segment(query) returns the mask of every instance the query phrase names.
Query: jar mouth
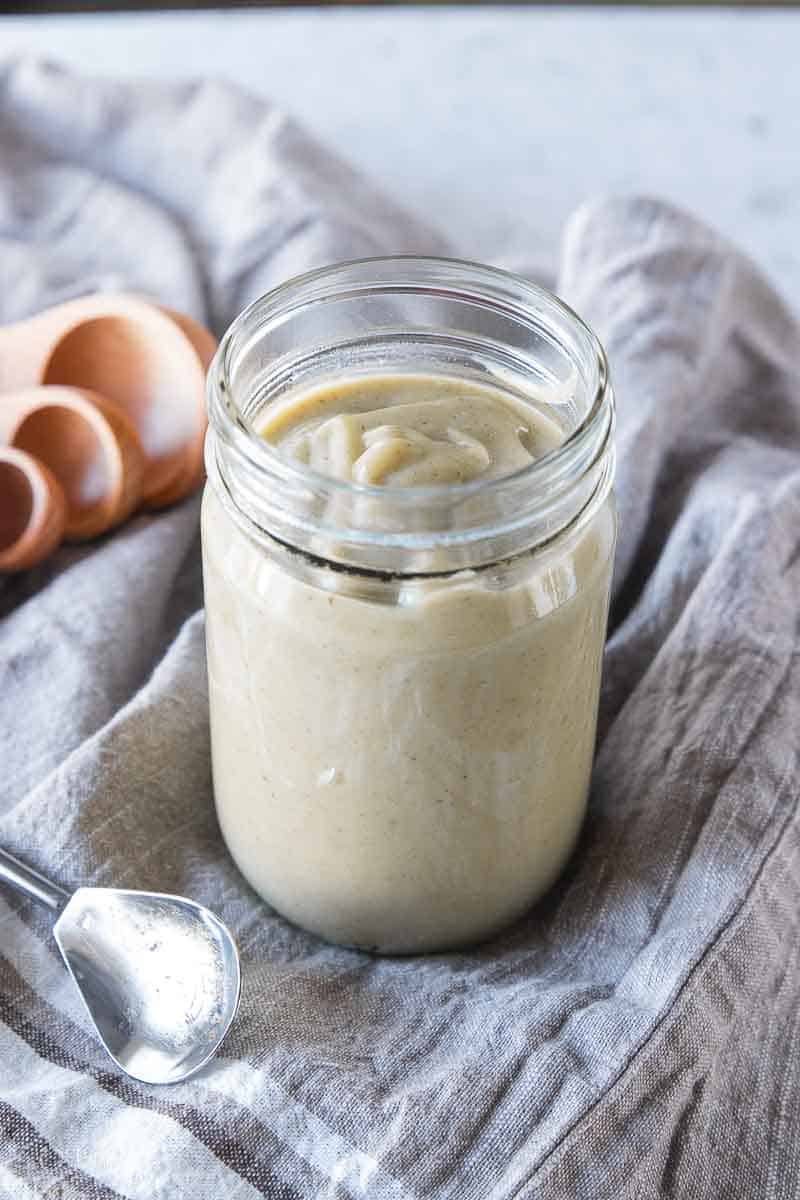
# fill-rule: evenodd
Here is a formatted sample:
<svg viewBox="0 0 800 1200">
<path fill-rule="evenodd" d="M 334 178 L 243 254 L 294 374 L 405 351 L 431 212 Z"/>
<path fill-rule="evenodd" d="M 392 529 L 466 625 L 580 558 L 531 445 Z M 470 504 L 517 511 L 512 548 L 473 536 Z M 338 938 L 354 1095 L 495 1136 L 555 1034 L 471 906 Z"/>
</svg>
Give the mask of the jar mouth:
<svg viewBox="0 0 800 1200">
<path fill-rule="evenodd" d="M 209 436 L 206 455 L 210 478 L 220 480 L 237 510 L 262 532 L 319 555 L 319 536 L 331 538 L 340 547 L 357 544 L 430 549 L 434 538 L 448 545 L 474 543 L 499 533 L 512 535 L 531 522 L 532 509 L 548 510 L 608 456 L 615 417 L 606 353 L 595 334 L 567 304 L 548 291 L 510 272 L 462 259 L 398 255 L 351 260 L 314 270 L 286 281 L 250 304 L 228 328 L 208 371 Z M 248 409 L 254 392 L 237 379 L 242 362 L 258 355 L 259 338 L 280 340 L 300 314 L 323 313 L 314 328 L 325 329 L 325 305 L 388 303 L 388 299 L 423 303 L 483 306 L 501 327 L 546 337 L 580 367 L 585 409 L 557 447 L 512 472 L 460 482 L 391 488 L 328 476 L 283 453 L 258 433 Z M 374 528 L 353 524 L 352 513 L 367 508 L 391 511 L 391 518 L 379 520 Z M 292 368 L 281 367 L 287 379 L 302 377 L 304 357 L 288 350 Z M 416 324 L 383 334 L 383 342 L 422 333 Z M 339 511 L 338 529 L 318 517 L 322 508 Z M 452 332 L 433 324 L 425 336 L 440 342 Z M 472 510 L 477 518 L 460 523 L 452 514 Z M 432 513 L 427 529 L 420 529 L 419 513 Z M 351 343 L 334 340 L 322 347 L 326 352 Z M 271 493 L 273 503 L 259 504 L 258 492 Z M 289 521 L 273 520 L 277 503 Z M 550 539 L 554 529 L 550 521 L 540 540 Z M 234 472 L 245 487 L 230 486 Z M 524 355 L 511 355 L 518 369 Z M 347 550 L 343 560 L 359 559 Z M 417 371 L 431 370 L 420 360 Z M 573 506 L 564 526 L 576 516 Z M 264 374 L 277 370 L 271 361 Z"/>
<path fill-rule="evenodd" d="M 386 486 L 363 484 L 322 474 L 306 464 L 284 456 L 245 421 L 231 399 L 231 360 L 238 342 L 251 324 L 288 299 L 290 309 L 298 290 L 317 282 L 334 281 L 351 268 L 442 265 L 474 274 L 485 274 L 495 279 L 506 279 L 518 292 L 527 291 L 538 300 L 546 299 L 582 332 L 595 355 L 597 367 L 597 385 L 593 401 L 584 418 L 559 446 L 515 471 L 503 475 L 476 479 L 461 483 L 405 487 L 394 496 L 410 506 L 448 496 L 468 496 L 476 492 L 501 488 L 511 480 L 540 475 L 554 463 L 568 457 L 574 443 L 581 440 L 600 418 L 608 388 L 608 363 L 602 344 L 582 318 L 557 296 L 511 272 L 463 259 L 396 255 L 348 260 L 304 273 L 284 282 L 250 304 L 234 321 L 225 333 L 209 370 L 209 407 L 217 400 L 224 407 L 233 424 L 232 435 L 253 463 L 274 466 L 278 461 L 299 479 L 309 480 L 332 491 L 377 498 L 386 496 Z M 374 292 L 376 284 L 364 285 Z"/>
</svg>

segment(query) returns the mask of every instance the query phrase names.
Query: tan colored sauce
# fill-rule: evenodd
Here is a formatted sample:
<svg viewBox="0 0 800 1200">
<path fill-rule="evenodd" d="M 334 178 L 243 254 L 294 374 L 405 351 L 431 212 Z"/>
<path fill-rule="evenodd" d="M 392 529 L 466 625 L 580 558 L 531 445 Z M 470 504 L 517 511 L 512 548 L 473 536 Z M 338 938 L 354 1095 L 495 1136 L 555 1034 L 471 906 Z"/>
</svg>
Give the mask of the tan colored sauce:
<svg viewBox="0 0 800 1200">
<path fill-rule="evenodd" d="M 369 377 L 321 387 L 290 398 L 271 412 L 260 430 L 263 436 L 290 456 L 324 474 L 362 484 L 401 487 L 465 483 L 480 476 L 488 478 L 505 475 L 522 468 L 561 442 L 559 426 L 527 405 L 492 387 L 440 377 L 408 375 Z"/>
<path fill-rule="evenodd" d="M 583 818 L 591 768 L 615 521 L 610 500 L 602 506 L 589 527 L 519 561 L 504 587 L 488 572 L 472 572 L 408 587 L 401 604 L 362 599 L 327 570 L 313 583 L 296 576 L 240 532 L 208 488 L 204 506 L 204 549 L 214 781 L 219 818 L 228 847 L 250 883 L 285 916 L 333 941 L 394 953 L 440 949 L 485 938 L 522 914 L 556 879 L 573 846 Z M 442 378 L 377 376 L 313 390 L 273 410 L 262 430 L 280 449 L 330 475 L 394 487 L 509 473 L 555 445 L 559 430 L 550 418 L 497 390 Z"/>
</svg>

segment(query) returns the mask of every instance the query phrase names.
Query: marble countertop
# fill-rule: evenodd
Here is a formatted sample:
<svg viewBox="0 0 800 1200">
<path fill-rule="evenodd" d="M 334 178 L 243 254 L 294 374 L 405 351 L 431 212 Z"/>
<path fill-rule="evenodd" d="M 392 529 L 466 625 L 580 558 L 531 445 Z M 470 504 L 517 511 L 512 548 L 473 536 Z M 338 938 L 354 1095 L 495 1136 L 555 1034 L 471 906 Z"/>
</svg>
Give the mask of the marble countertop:
<svg viewBox="0 0 800 1200">
<path fill-rule="evenodd" d="M 594 194 L 636 190 L 662 195 L 691 209 L 746 247 L 798 309 L 800 294 L 800 10 L 648 10 L 610 7 L 586 9 L 489 8 L 278 10 L 1 18 L 0 49 L 4 55 L 26 51 L 63 61 L 91 72 L 128 76 L 223 76 L 275 99 L 391 193 L 448 232 L 460 254 L 496 262 L 552 268 L 564 219 L 581 200 Z"/>
</svg>

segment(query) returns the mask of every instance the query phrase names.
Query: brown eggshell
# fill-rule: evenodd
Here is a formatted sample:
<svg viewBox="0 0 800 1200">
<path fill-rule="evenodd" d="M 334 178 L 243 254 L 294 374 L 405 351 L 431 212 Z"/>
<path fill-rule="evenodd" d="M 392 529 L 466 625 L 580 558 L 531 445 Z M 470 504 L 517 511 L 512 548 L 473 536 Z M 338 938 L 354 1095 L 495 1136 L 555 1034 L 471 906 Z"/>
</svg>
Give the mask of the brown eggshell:
<svg viewBox="0 0 800 1200">
<path fill-rule="evenodd" d="M 106 396 L 129 415 L 144 450 L 143 501 L 149 506 L 162 506 L 188 493 L 202 478 L 205 427 L 205 370 L 217 345 L 210 333 L 193 320 L 131 295 L 98 293 L 59 306 L 28 320 L 0 330 L 0 389 L 45 384 L 84 388 Z"/>
<path fill-rule="evenodd" d="M 66 501 L 62 488 L 49 469 L 30 455 L 13 447 L 0 446 L 0 571 L 13 572 L 24 570 L 39 563 L 55 550 L 63 536 L 66 518 Z"/>
<path fill-rule="evenodd" d="M 206 372 L 218 347 L 218 342 L 208 329 L 187 315 L 161 305 L 161 311 L 180 327 L 192 344 L 204 368 Z"/>
<path fill-rule="evenodd" d="M 0 435 L 18 448 L 26 451 L 47 465 L 62 485 L 68 509 L 65 536 L 71 540 L 84 540 L 106 532 L 126 519 L 141 501 L 145 467 L 144 456 L 134 425 L 125 412 L 105 397 L 89 390 L 52 385 L 36 388 L 0 397 Z"/>
</svg>

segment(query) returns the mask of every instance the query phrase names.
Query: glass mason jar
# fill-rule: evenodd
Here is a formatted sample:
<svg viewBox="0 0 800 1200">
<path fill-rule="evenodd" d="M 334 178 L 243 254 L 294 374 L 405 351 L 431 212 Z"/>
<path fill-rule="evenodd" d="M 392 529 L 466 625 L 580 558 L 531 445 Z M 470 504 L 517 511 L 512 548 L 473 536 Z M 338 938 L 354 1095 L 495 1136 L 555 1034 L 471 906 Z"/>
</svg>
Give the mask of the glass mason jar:
<svg viewBox="0 0 800 1200">
<path fill-rule="evenodd" d="M 295 279 L 255 302 L 231 325 L 211 366 L 203 536 L 213 776 L 219 822 L 231 854 L 253 888 L 288 919 L 332 941 L 377 952 L 404 953 L 445 949 L 485 939 L 518 917 L 553 883 L 573 849 L 584 815 L 589 787 L 616 526 L 613 498 L 613 400 L 603 348 L 583 322 L 554 296 L 515 276 L 470 263 L 422 258 L 388 258 L 342 264 Z M 449 485 L 386 488 L 329 478 L 282 454 L 255 431 L 266 410 L 292 391 L 356 375 L 435 374 L 490 384 L 537 406 L 561 427 L 563 444 L 514 474 Z"/>
</svg>

